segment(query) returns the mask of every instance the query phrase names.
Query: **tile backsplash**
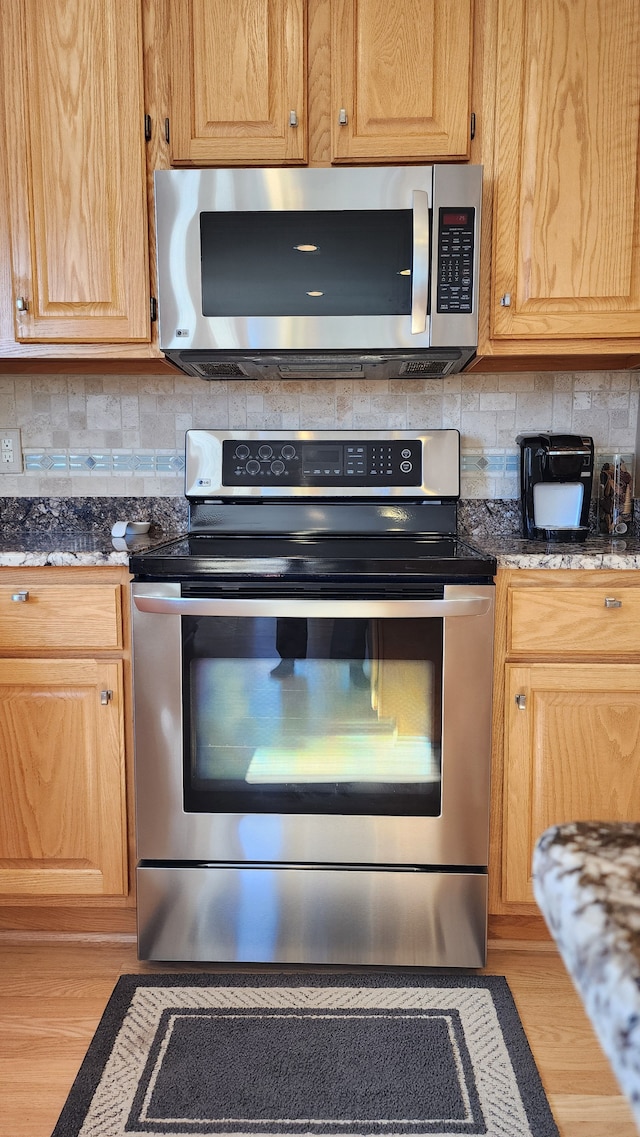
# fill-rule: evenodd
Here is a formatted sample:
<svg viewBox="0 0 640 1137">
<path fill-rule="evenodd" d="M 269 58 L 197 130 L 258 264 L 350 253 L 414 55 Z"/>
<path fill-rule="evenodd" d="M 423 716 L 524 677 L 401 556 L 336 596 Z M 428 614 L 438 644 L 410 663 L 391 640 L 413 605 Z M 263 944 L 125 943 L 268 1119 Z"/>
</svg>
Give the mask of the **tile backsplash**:
<svg viewBox="0 0 640 1137">
<path fill-rule="evenodd" d="M 365 381 L 208 382 L 183 376 L 82 376 L 0 375 L 0 428 L 20 428 L 25 472 L 0 476 L 0 497 L 94 497 L 182 496 L 184 435 L 188 428 L 295 429 L 457 428 L 461 434 L 463 498 L 516 498 L 518 494 L 518 449 L 514 440 L 519 432 L 544 429 L 592 435 L 597 452 L 634 454 L 640 379 L 636 371 L 566 373 L 462 374 L 441 380 Z"/>
</svg>

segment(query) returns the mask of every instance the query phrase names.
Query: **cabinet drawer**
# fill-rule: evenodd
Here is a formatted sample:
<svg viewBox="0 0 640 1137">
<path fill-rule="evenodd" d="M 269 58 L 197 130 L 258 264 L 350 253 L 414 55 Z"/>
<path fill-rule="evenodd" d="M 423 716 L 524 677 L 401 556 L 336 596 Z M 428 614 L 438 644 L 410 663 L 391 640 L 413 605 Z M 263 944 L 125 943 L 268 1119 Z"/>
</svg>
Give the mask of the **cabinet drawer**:
<svg viewBox="0 0 640 1137">
<path fill-rule="evenodd" d="M 512 653 L 535 653 L 547 655 L 578 656 L 601 654 L 640 653 L 640 588 L 604 586 L 596 587 L 568 588 L 563 587 L 531 588 L 511 588 L 509 596 L 508 651 Z"/>
<path fill-rule="evenodd" d="M 40 649 L 118 649 L 122 647 L 120 588 L 118 584 L 40 585 L 23 584 L 18 579 L 11 583 L 3 583 L 0 587 L 0 651 Z"/>
</svg>

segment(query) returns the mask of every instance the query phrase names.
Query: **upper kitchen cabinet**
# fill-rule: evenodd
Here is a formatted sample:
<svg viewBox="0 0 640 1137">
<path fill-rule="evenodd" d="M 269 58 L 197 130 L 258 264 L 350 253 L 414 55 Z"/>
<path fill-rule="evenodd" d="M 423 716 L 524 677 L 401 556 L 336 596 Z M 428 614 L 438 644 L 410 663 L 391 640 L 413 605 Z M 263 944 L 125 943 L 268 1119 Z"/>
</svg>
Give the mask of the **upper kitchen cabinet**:
<svg viewBox="0 0 640 1137">
<path fill-rule="evenodd" d="M 10 303 L 17 344 L 127 344 L 150 340 L 148 246 L 143 94 L 141 7 L 130 0 L 0 0 L 2 35 L 0 54 L 7 161 L 5 170 L 11 271 L 10 298 L 0 298 L 5 314 Z"/>
<path fill-rule="evenodd" d="M 234 165 L 302 164 L 307 156 L 306 87 L 306 5 L 304 0 L 169 0 L 170 109 L 170 150 L 172 165 Z"/>
<path fill-rule="evenodd" d="M 337 162 L 405 161 L 435 159 L 468 159 L 470 143 L 472 18 L 472 0 L 331 0 L 331 25 L 332 161 Z"/>
<path fill-rule="evenodd" d="M 491 280 L 486 292 L 488 312 L 481 314 L 480 354 L 502 356 L 579 352 L 595 355 L 640 349 L 640 8 L 635 0 L 499 0 L 492 7 L 497 14 L 496 99 Z"/>
<path fill-rule="evenodd" d="M 170 161 L 174 165 L 268 165 L 422 161 L 432 159 L 469 159 L 472 0 L 235 0 L 168 0 L 168 32 Z"/>
</svg>

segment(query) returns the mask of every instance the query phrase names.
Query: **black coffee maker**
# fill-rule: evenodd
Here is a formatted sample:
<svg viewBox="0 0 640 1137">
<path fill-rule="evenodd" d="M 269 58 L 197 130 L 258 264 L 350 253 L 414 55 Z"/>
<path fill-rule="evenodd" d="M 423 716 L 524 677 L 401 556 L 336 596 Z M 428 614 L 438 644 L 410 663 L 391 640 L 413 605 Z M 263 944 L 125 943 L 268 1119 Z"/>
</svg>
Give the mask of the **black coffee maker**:
<svg viewBox="0 0 640 1137">
<path fill-rule="evenodd" d="M 541 432 L 518 435 L 516 440 L 520 447 L 521 498 L 524 537 L 548 541 L 579 541 L 585 539 L 589 531 L 589 517 L 594 467 L 594 446 L 592 437 Z"/>
</svg>

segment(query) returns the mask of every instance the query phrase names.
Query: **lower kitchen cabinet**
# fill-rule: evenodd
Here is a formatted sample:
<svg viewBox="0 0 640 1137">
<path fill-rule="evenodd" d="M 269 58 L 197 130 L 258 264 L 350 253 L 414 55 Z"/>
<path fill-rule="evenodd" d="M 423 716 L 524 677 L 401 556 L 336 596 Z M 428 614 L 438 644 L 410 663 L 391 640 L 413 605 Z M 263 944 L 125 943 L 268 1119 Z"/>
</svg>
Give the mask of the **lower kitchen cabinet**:
<svg viewBox="0 0 640 1137">
<path fill-rule="evenodd" d="M 0 927 L 12 927 L 10 911 L 24 914 L 27 906 L 49 906 L 49 928 L 73 928 L 73 921 L 56 925 L 55 907 L 66 906 L 81 911 L 101 905 L 131 907 L 131 776 L 127 761 L 131 729 L 127 714 L 131 664 L 128 643 L 128 575 L 124 569 L 45 568 L 0 570 Z M 34 926 L 25 918 L 18 926 Z M 100 929 L 100 923 L 88 923 L 88 927 Z"/>
<path fill-rule="evenodd" d="M 537 664 L 506 666 L 505 777 L 505 843 L 503 897 L 506 902 L 532 903 L 531 856 L 536 837 L 552 824 L 573 820 L 637 821 L 640 804 L 640 664 Z"/>
<path fill-rule="evenodd" d="M 125 895 L 127 891 L 126 820 L 122 682 L 122 663 L 88 659 L 0 659 L 0 895 Z"/>
<path fill-rule="evenodd" d="M 572 820 L 635 821 L 640 814 L 640 572 L 502 570 L 498 575 L 494 733 L 494 759 L 491 885 L 491 912 L 499 914 L 531 914 L 538 911 L 532 892 L 531 863 L 535 841 L 548 826 Z"/>
</svg>

